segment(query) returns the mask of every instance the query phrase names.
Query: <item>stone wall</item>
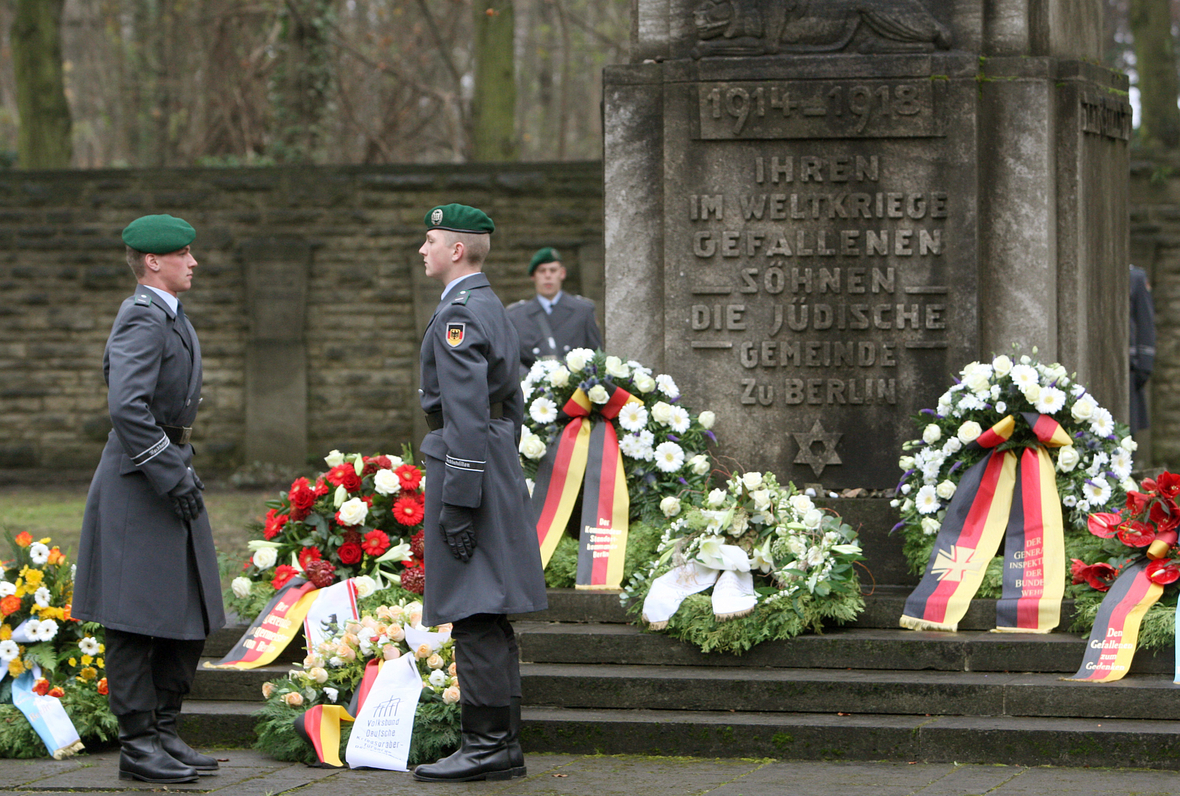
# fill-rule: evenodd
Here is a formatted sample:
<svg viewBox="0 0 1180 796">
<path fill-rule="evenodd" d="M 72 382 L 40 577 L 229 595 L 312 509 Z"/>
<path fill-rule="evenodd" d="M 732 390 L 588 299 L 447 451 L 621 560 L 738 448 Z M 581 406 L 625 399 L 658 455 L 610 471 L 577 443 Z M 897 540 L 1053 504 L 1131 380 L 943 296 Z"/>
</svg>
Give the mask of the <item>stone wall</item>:
<svg viewBox="0 0 1180 796">
<path fill-rule="evenodd" d="M 126 223 L 141 214 L 167 212 L 189 219 L 199 232 L 192 249 L 199 262 L 193 290 L 182 298 L 201 339 L 205 371 L 204 404 L 193 436 L 204 468 L 227 469 L 246 462 L 249 428 L 307 426 L 298 459 L 317 458 L 330 450 L 395 450 L 419 434 L 415 373 L 421 332 L 441 288 L 423 278 L 420 254 L 425 210 L 455 200 L 484 208 L 498 224 L 486 270 L 505 303 L 533 295 L 525 267 L 534 250 L 550 244 L 562 251 L 570 275 L 565 287 L 599 301 L 602 318 L 602 181 L 600 162 L 479 166 L 57 172 L 11 172 L 0 178 L 0 468 L 92 468 L 110 429 L 100 361 L 118 305 L 134 287 L 118 234 Z M 306 423 L 271 409 L 249 420 L 251 404 L 268 406 L 268 395 L 292 379 L 306 382 Z M 247 308 L 260 289 L 277 301 L 303 290 L 303 317 L 286 318 L 279 307 L 262 323 Z M 301 339 L 304 374 L 281 359 L 267 359 L 268 340 Z M 261 327 L 285 322 L 300 327 L 293 335 Z"/>
</svg>

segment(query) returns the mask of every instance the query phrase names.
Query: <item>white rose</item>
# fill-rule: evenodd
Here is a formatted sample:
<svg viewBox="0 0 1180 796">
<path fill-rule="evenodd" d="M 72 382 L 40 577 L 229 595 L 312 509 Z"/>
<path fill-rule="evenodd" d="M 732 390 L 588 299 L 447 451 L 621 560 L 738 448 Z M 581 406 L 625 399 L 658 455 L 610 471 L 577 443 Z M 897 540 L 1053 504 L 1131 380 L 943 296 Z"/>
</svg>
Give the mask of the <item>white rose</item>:
<svg viewBox="0 0 1180 796">
<path fill-rule="evenodd" d="M 559 366 L 549 373 L 548 378 L 550 385 L 557 388 L 567 387 L 571 373 L 565 366 Z"/>
<path fill-rule="evenodd" d="M 789 502 L 793 510 L 798 513 L 802 514 L 814 508 L 814 504 L 809 496 L 805 494 L 797 494 L 790 497 Z"/>
<path fill-rule="evenodd" d="M 761 486 L 763 478 L 762 473 L 757 471 L 750 471 L 743 474 L 742 481 L 748 490 L 754 490 Z"/>
<path fill-rule="evenodd" d="M 374 476 L 374 488 L 379 494 L 388 496 L 400 492 L 400 482 L 397 476 L 392 470 L 386 469 L 379 469 Z"/>
<path fill-rule="evenodd" d="M 328 673 L 323 667 L 313 667 L 306 672 L 308 678 L 313 681 L 319 684 L 325 683 L 328 679 Z"/>
<path fill-rule="evenodd" d="M 681 510 L 681 501 L 677 498 L 673 496 L 663 498 L 659 505 L 665 517 L 671 518 L 679 514 Z"/>
<path fill-rule="evenodd" d="M 1125 492 L 1135 491 L 1139 491 L 1139 485 L 1133 478 L 1129 477 L 1120 482 L 1120 486 Z"/>
<path fill-rule="evenodd" d="M 715 412 L 708 410 L 704 410 L 698 416 L 698 422 L 702 428 L 708 430 L 712 428 L 715 422 Z"/>
<path fill-rule="evenodd" d="M 689 459 L 688 464 L 694 474 L 699 475 L 707 474 L 710 470 L 710 460 L 705 454 L 698 454 Z"/>
<path fill-rule="evenodd" d="M 1041 393 L 1041 387 L 1037 384 L 1031 384 L 1021 391 L 1028 402 L 1035 404 L 1040 397 Z"/>
<path fill-rule="evenodd" d="M 925 535 L 934 535 L 940 530 L 941 522 L 937 519 L 930 517 L 924 517 L 921 522 L 921 527 Z"/>
<path fill-rule="evenodd" d="M 952 482 L 948 480 L 944 480 L 936 487 L 936 493 L 938 497 L 944 500 L 949 500 L 954 494 L 956 490 L 956 485 Z"/>
<path fill-rule="evenodd" d="M 997 376 L 1003 377 L 1007 375 L 1013 367 L 1013 363 L 1009 357 L 1005 355 L 1001 355 L 994 358 L 992 363 L 992 367 Z"/>
<path fill-rule="evenodd" d="M 592 352 L 586 349 L 574 349 L 567 353 L 565 360 L 567 366 L 571 372 L 578 372 L 583 370 L 592 356 Z"/>
<path fill-rule="evenodd" d="M 264 570 L 274 566 L 277 560 L 277 552 L 275 548 L 271 547 L 262 547 L 255 552 L 251 562 L 258 568 Z"/>
<path fill-rule="evenodd" d="M 354 526 L 362 524 L 367 516 L 368 512 L 368 506 L 364 501 L 359 498 L 351 498 L 341 505 L 339 511 L 340 520 L 345 524 Z"/>
<path fill-rule="evenodd" d="M 706 501 L 709 506 L 716 507 L 721 506 L 725 501 L 727 496 L 725 490 L 718 488 L 712 490 L 709 494 Z"/>
<path fill-rule="evenodd" d="M 354 577 L 354 585 L 356 589 L 358 597 L 365 597 L 375 592 L 377 588 L 375 580 L 372 577 L 365 575 Z"/>
<path fill-rule="evenodd" d="M 822 522 L 823 514 L 819 509 L 812 508 L 803 515 L 802 521 L 805 527 L 813 530 L 819 528 Z"/>
<path fill-rule="evenodd" d="M 338 450 L 333 449 L 324 459 L 329 468 L 336 467 L 344 462 L 344 455 Z"/>
<path fill-rule="evenodd" d="M 928 444 L 932 444 L 938 441 L 941 437 L 942 433 L 940 428 L 935 424 L 928 424 L 923 431 L 922 438 Z"/>
<path fill-rule="evenodd" d="M 1097 402 L 1089 395 L 1085 395 L 1078 399 L 1071 408 L 1071 414 L 1076 421 L 1085 421 L 1091 419 L 1098 408 Z"/>
<path fill-rule="evenodd" d="M 974 421 L 964 421 L 958 430 L 956 436 L 964 444 L 968 444 L 976 440 L 981 434 L 983 430 L 980 424 Z"/>
<path fill-rule="evenodd" d="M 544 456 L 547 448 L 544 442 L 540 436 L 532 433 L 526 435 L 522 433 L 520 448 L 520 453 L 530 460 L 538 460 Z"/>
<path fill-rule="evenodd" d="M 987 391 L 990 385 L 989 372 L 979 369 L 973 372 L 964 382 L 971 391 L 977 393 Z"/>
<path fill-rule="evenodd" d="M 1057 469 L 1062 472 L 1070 472 L 1075 469 L 1080 460 L 1080 456 L 1076 449 L 1072 446 L 1068 446 L 1060 449 L 1057 462 Z"/>
<path fill-rule="evenodd" d="M 645 394 L 652 392 L 656 386 L 655 380 L 648 375 L 645 374 L 641 375 L 636 375 L 633 381 L 636 388 L 640 393 Z"/>
<path fill-rule="evenodd" d="M 754 502 L 756 511 L 763 512 L 769 507 L 771 500 L 771 496 L 769 490 L 765 489 L 759 489 L 751 492 L 750 497 Z"/>
<path fill-rule="evenodd" d="M 630 368 L 619 358 L 614 356 L 608 356 L 605 361 L 605 368 L 608 374 L 615 378 L 625 378 L 629 376 L 631 372 Z"/>
<path fill-rule="evenodd" d="M 1123 438 L 1119 443 L 1120 447 L 1129 452 L 1133 452 L 1137 450 L 1138 444 L 1132 437 L 1128 436 Z"/>
<path fill-rule="evenodd" d="M 248 578 L 240 576 L 233 579 L 231 583 L 231 588 L 235 596 L 240 599 L 248 596 L 251 590 L 252 583 Z"/>
<path fill-rule="evenodd" d="M 595 404 L 606 404 L 610 396 L 604 387 L 600 383 L 591 388 L 587 394 L 590 401 Z"/>
<path fill-rule="evenodd" d="M 899 460 L 899 468 L 904 471 L 908 471 L 915 468 L 915 459 L 911 456 L 902 456 Z"/>
<path fill-rule="evenodd" d="M 660 401 L 651 408 L 651 418 L 664 425 L 669 425 L 673 418 L 672 406 L 666 402 Z"/>
</svg>

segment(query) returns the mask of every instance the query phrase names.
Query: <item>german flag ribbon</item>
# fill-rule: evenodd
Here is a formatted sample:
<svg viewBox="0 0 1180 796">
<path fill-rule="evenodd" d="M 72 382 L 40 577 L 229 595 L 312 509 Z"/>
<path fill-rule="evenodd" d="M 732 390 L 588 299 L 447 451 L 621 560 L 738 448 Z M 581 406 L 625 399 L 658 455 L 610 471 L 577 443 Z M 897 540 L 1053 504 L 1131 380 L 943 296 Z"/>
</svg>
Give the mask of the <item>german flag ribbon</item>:
<svg viewBox="0 0 1180 796">
<path fill-rule="evenodd" d="M 346 768 L 339 756 L 341 738 L 340 728 L 341 722 L 353 722 L 359 713 L 379 671 L 382 660 L 378 658 L 368 661 L 351 703 L 347 708 L 340 705 L 315 705 L 294 719 L 294 727 L 297 734 L 313 746 L 318 762 L 312 767 L 329 768 Z"/>
<path fill-rule="evenodd" d="M 1047 448 L 1073 444 L 1058 422 L 1045 415 L 1024 412 L 1023 417 L 1040 443 L 1021 452 L 994 449 L 1011 438 L 1017 421 L 1010 414 L 985 431 L 967 447 L 993 451 L 964 474 L 949 505 L 922 580 L 906 602 L 900 624 L 909 629 L 954 631 L 966 612 L 1001 541 L 1006 540 L 1002 597 L 997 603 L 997 631 L 1047 633 L 1059 624 L 1061 600 L 1064 592 L 1064 528 L 1054 470 Z"/>
<path fill-rule="evenodd" d="M 319 595 L 317 587 L 304 579 L 296 577 L 291 579 L 279 590 L 230 651 L 216 664 L 205 663 L 205 668 L 228 668 L 249 669 L 264 666 L 272 662 L 302 628 L 303 619 Z"/>
<path fill-rule="evenodd" d="M 581 589 L 620 588 L 628 528 L 629 500 L 621 454 L 612 420 L 627 402 L 640 400 L 620 388 L 605 381 L 602 385 L 608 392 L 608 401 L 596 409 L 585 390 L 578 388 L 560 411 L 558 421 L 567 423 L 543 458 L 538 469 L 531 506 L 539 541 L 543 565 L 547 565 L 566 527 L 579 494 L 583 495 L 582 523 L 576 584 Z"/>
<path fill-rule="evenodd" d="M 1121 679 L 1127 674 L 1136 648 L 1141 619 L 1147 611 L 1163 594 L 1164 586 L 1151 581 L 1145 572 L 1151 560 L 1143 559 L 1126 567 L 1111 585 L 1097 612 L 1081 666 L 1075 675 L 1067 680 L 1095 682 L 1109 682 Z"/>
</svg>

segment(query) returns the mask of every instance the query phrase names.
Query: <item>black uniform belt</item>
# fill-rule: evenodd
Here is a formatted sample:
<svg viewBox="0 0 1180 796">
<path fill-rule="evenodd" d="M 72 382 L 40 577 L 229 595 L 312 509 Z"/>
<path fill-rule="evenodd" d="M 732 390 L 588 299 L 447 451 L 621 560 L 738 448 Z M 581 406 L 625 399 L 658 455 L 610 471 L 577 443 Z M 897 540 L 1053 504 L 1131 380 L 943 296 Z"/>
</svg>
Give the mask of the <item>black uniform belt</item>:
<svg viewBox="0 0 1180 796">
<path fill-rule="evenodd" d="M 173 444 L 182 445 L 187 444 L 190 439 L 192 431 L 192 427 L 180 427 L 161 424 L 157 424 Z"/>
<path fill-rule="evenodd" d="M 441 410 L 433 412 L 426 413 L 426 421 L 429 429 L 432 431 L 441 429 L 444 425 L 443 412 Z M 490 405 L 490 419 L 498 419 L 503 417 L 503 404 L 499 402 Z"/>
</svg>

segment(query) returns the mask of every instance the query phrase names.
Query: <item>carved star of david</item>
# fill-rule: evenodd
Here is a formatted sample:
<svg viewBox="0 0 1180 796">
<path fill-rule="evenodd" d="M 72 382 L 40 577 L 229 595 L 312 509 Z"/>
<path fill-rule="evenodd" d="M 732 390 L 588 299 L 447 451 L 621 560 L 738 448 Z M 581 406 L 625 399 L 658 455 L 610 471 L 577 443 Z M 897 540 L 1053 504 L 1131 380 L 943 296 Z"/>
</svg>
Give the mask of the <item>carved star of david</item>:
<svg viewBox="0 0 1180 796">
<path fill-rule="evenodd" d="M 839 465 L 843 463 L 836 451 L 836 446 L 843 433 L 827 432 L 819 419 L 816 419 L 810 431 L 804 433 L 792 432 L 800 448 L 799 452 L 794 460 L 795 464 L 807 464 L 812 468 L 816 478 L 820 477 L 825 467 L 829 465 Z M 816 443 L 821 443 L 823 447 L 821 452 L 816 452 L 813 447 Z"/>
<path fill-rule="evenodd" d="M 981 562 L 972 561 L 976 550 L 971 550 L 952 545 L 948 551 L 939 551 L 932 569 L 938 576 L 939 581 L 961 582 L 965 574 L 969 572 L 977 572 L 981 566 Z"/>
</svg>

